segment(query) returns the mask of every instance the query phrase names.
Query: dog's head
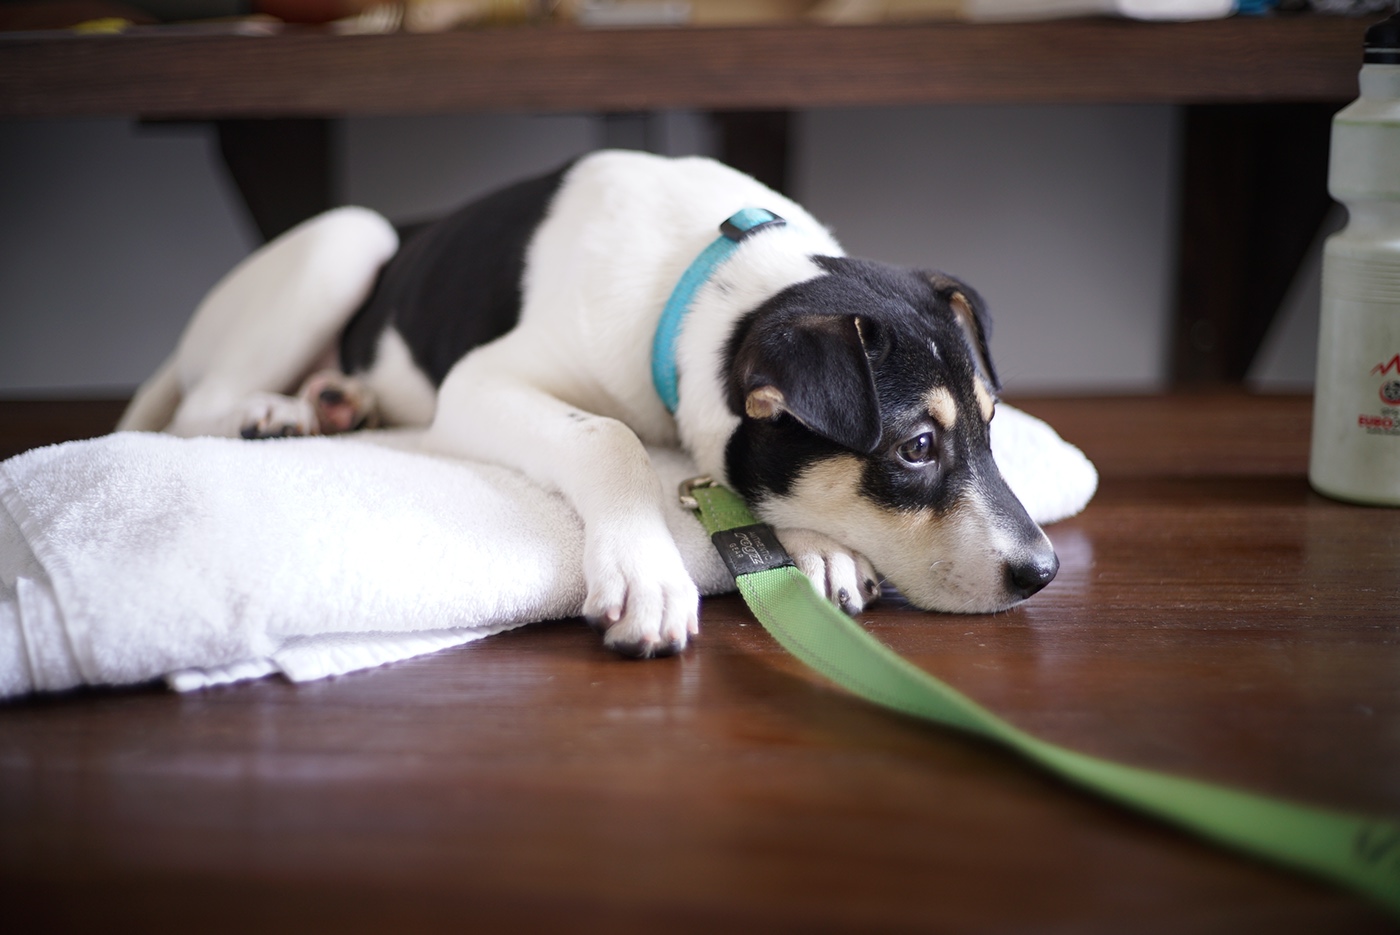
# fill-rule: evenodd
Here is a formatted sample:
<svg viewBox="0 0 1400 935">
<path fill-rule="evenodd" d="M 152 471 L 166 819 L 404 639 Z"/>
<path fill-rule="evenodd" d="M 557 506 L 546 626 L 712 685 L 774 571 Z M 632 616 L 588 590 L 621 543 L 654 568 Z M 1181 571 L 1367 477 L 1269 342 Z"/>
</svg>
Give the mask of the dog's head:
<svg viewBox="0 0 1400 935">
<path fill-rule="evenodd" d="M 1054 577 L 1059 565 L 1051 544 L 1004 482 L 991 454 L 989 431 L 999 384 L 987 351 L 989 324 L 982 300 L 973 290 L 951 277 L 851 259 L 822 257 L 817 262 L 829 273 L 785 289 L 742 320 L 727 348 L 728 405 L 742 420 L 725 449 L 728 479 L 770 524 L 817 530 L 865 554 L 917 607 L 954 612 L 990 612 L 1010 607 L 1038 591 Z"/>
</svg>

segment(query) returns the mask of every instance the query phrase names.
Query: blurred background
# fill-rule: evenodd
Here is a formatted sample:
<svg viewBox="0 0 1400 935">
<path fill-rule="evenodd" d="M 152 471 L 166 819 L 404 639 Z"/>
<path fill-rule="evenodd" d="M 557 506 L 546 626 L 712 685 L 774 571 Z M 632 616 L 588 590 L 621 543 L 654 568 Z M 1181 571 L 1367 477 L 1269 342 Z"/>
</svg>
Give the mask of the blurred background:
<svg viewBox="0 0 1400 935">
<path fill-rule="evenodd" d="M 993 349 L 1008 392 L 1044 394 L 1148 392 L 1166 389 L 1183 370 L 1172 358 L 1193 341 L 1208 351 L 1214 336 L 1176 313 L 1183 203 L 1211 206 L 1211 197 L 1181 198 L 1192 150 L 1186 144 L 1190 107 L 1167 104 L 996 104 L 799 110 L 783 115 L 783 187 L 831 228 L 850 254 L 944 270 L 970 281 L 989 301 L 995 325 Z M 263 241 L 257 222 L 227 165 L 227 140 L 216 123 L 96 118 L 0 119 L 0 398 L 123 397 L 170 352 L 189 313 L 220 276 Z M 492 188 L 601 147 L 624 146 L 673 155 L 721 155 L 724 129 L 710 113 L 669 111 L 660 113 L 358 117 L 321 121 L 330 171 L 329 203 L 366 205 L 399 222 L 430 218 Z M 1262 301 L 1276 307 L 1252 313 L 1269 328 L 1244 373 L 1248 386 L 1263 390 L 1307 391 L 1313 378 L 1318 298 L 1319 234 L 1294 273 L 1291 258 L 1278 287 Z M 1325 119 L 1313 110 L 1311 137 L 1325 149 Z M 1322 168 L 1313 159 L 1310 198 L 1320 197 Z M 1335 209 L 1321 233 L 1342 222 Z M 1209 218 L 1191 229 L 1210 232 Z"/>
</svg>

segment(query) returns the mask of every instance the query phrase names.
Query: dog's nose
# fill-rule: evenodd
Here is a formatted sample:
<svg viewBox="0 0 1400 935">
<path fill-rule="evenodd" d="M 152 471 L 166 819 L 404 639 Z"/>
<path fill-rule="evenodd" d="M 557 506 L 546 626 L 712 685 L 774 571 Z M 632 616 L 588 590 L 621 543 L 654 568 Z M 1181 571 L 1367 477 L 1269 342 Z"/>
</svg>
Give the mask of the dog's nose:
<svg viewBox="0 0 1400 935">
<path fill-rule="evenodd" d="M 1047 550 L 1043 553 L 1034 554 L 1026 558 L 1009 562 L 1007 566 L 1007 583 L 1009 591 L 1019 599 L 1026 599 L 1038 592 L 1052 581 L 1059 569 L 1059 560 L 1053 550 Z"/>
</svg>

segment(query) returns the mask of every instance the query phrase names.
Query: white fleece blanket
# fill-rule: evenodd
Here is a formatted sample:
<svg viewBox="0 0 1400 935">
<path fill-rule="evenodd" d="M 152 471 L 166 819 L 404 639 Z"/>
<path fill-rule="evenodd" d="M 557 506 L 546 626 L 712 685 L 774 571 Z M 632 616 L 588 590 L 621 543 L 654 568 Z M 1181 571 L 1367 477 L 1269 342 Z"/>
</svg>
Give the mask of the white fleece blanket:
<svg viewBox="0 0 1400 935">
<path fill-rule="evenodd" d="M 410 450 L 413 438 L 389 434 L 259 441 L 123 433 L 34 450 L 0 463 L 0 698 L 88 685 L 127 685 L 161 678 L 179 691 L 279 673 L 296 682 L 322 678 L 455 646 L 530 622 L 578 615 L 584 598 L 581 522 L 563 499 L 508 469 L 435 457 Z M 1008 481 L 1037 521 L 1052 522 L 1082 510 L 1097 487 L 1097 475 L 1087 459 L 1040 421 L 1004 405 L 993 424 L 994 451 Z M 697 520 L 675 504 L 668 518 L 689 569 L 705 595 L 734 587 Z M 652 459 L 668 490 L 695 472 L 684 455 L 656 450 Z"/>
</svg>

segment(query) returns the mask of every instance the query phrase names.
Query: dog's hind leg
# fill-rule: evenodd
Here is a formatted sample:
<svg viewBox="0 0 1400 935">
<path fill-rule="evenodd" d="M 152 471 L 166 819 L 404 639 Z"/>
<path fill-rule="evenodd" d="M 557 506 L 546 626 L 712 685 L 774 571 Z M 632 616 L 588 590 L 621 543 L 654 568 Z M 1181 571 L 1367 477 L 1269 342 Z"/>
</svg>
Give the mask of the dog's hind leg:
<svg viewBox="0 0 1400 935">
<path fill-rule="evenodd" d="M 169 424 L 181 400 L 181 392 L 176 360 L 173 356 L 167 358 L 152 376 L 142 383 L 116 425 L 116 431 L 159 431 Z"/>
<path fill-rule="evenodd" d="M 469 355 L 450 372 L 439 391 L 437 414 L 423 444 L 434 451 L 511 466 L 566 496 L 584 522 L 585 617 L 601 632 L 606 646 L 628 656 L 647 657 L 677 653 L 698 630 L 698 593 L 666 524 L 661 485 L 639 438 L 621 421 L 585 412 L 520 377 L 493 359 L 496 344 Z"/>
<path fill-rule="evenodd" d="M 379 415 L 375 394 L 362 380 L 342 373 L 337 369 L 322 369 L 308 377 L 294 395 L 258 392 L 249 394 L 229 411 L 240 436 L 247 439 L 336 434 L 379 426 Z"/>
<path fill-rule="evenodd" d="M 165 430 L 178 435 L 258 436 L 311 433 L 319 423 L 314 404 L 289 395 L 317 367 L 334 360 L 334 346 L 341 329 L 371 291 L 379 269 L 397 249 L 397 236 L 387 220 L 363 208 L 341 208 L 308 220 L 253 253 L 220 281 L 197 308 L 173 356 L 181 400 Z"/>
<path fill-rule="evenodd" d="M 317 422 L 317 434 L 327 435 L 378 427 L 380 420 L 376 395 L 365 381 L 345 374 L 336 369 L 323 369 L 313 374 L 305 380 L 296 395 L 310 404 L 315 411 Z"/>
</svg>

